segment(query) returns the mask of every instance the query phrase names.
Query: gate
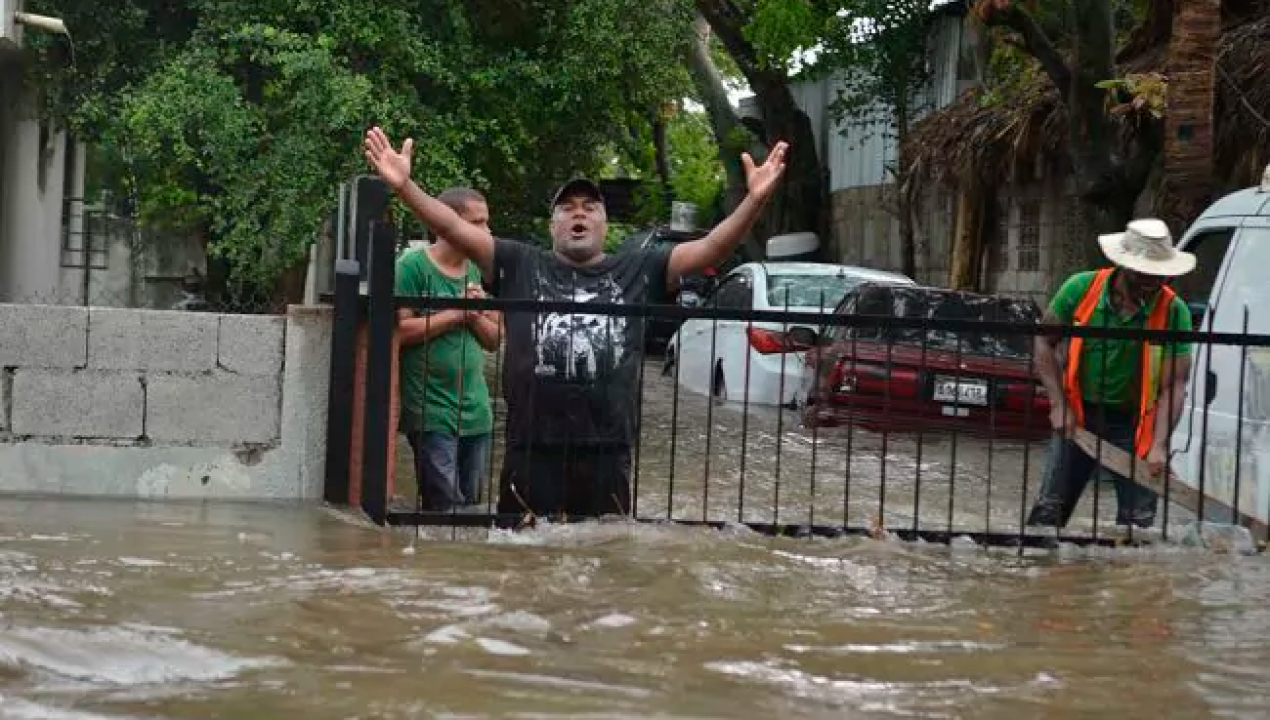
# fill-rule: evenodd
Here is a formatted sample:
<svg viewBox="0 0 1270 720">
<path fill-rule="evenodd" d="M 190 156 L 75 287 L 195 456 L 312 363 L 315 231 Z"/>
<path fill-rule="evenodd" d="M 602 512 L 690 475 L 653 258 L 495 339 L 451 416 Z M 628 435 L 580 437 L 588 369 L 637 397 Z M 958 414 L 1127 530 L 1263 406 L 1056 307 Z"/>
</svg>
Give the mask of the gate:
<svg viewBox="0 0 1270 720">
<path fill-rule="evenodd" d="M 1213 406 L 1213 379 L 1193 377 L 1182 424 L 1171 442 L 1172 455 L 1200 456 L 1197 476 L 1154 479 L 1161 498 L 1157 519 L 1167 539 L 1172 524 L 1200 519 L 1246 526 L 1259 539 L 1270 539 L 1270 462 L 1270 417 L 1265 416 L 1263 364 L 1270 338 L 1261 335 L 1042 326 L 1034 320 L 896 316 L 864 312 L 810 314 L 796 311 L 675 306 L 396 297 L 393 292 L 397 242 L 393 228 L 381 220 L 388 195 L 381 190 L 366 192 L 383 200 L 347 213 L 367 241 L 343 233 L 336 252 L 326 501 L 358 506 L 377 524 L 461 528 L 516 528 L 537 520 L 528 512 L 495 512 L 501 448 L 494 449 L 483 506 L 439 513 L 392 503 L 396 441 L 395 332 L 397 308 L 489 310 L 621 317 L 644 326 L 651 317 L 698 324 L 706 339 L 665 361 L 645 356 L 640 375 L 639 438 L 632 450 L 630 521 L 722 528 L 739 525 L 767 535 L 822 537 L 870 535 L 947 544 L 962 536 L 987 546 L 1052 547 L 1056 542 L 1109 545 L 1125 542 L 1125 533 L 1107 529 L 1115 523 L 1115 486 L 1104 472 L 1091 481 L 1069 527 L 1033 527 L 1027 522 L 1053 441 L 1043 391 L 1035 380 L 1034 336 L 1041 335 L 1193 344 L 1195 357 L 1221 347 L 1241 358 L 1237 395 L 1247 400 L 1230 413 Z M 728 381 L 720 399 L 712 377 L 692 379 L 700 356 L 714 362 L 728 327 L 742 328 L 752 347 L 743 374 Z M 799 409 L 782 408 L 788 388 L 780 387 L 776 406 L 752 398 L 757 367 L 780 364 L 780 383 L 797 381 L 810 394 L 795 398 Z M 1142 479 L 1142 462 L 1093 436 L 1080 437 L 1087 454 Z M 1010 359 L 984 363 L 984 353 L 1006 345 Z M 1210 439 L 1210 423 L 1230 427 L 1225 440 Z M 835 346 L 836 357 L 808 348 Z M 495 446 L 503 435 L 495 413 Z"/>
</svg>

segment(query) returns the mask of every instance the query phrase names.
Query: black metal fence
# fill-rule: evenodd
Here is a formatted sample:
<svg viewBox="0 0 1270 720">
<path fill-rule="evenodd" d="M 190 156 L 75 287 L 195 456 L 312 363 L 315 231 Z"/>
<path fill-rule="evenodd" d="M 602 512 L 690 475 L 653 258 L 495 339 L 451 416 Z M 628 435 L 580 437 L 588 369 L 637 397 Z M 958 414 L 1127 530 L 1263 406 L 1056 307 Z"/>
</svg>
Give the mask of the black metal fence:
<svg viewBox="0 0 1270 720">
<path fill-rule="evenodd" d="M 393 339 L 398 308 L 488 310 L 536 315 L 551 313 L 627 318 L 637 328 L 653 317 L 684 323 L 666 355 L 646 353 L 644 333 L 638 333 L 637 431 L 630 452 L 630 501 L 614 506 L 629 520 L 715 527 L 740 525 L 768 534 L 795 536 L 885 535 L 944 544 L 964 535 L 981 544 L 1040 548 L 1057 542 L 1115 544 L 1147 525 L 1165 537 L 1195 518 L 1244 525 L 1260 540 L 1270 540 L 1270 335 L 1249 334 L 1247 309 L 1239 333 L 1144 331 L 1104 327 L 1060 328 L 1029 322 L 674 306 L 394 297 L 395 248 L 388 229 L 380 228 L 369 246 L 369 279 L 362 293 L 356 261 L 341 261 L 336 278 L 327 495 L 330 503 L 348 502 L 357 334 L 366 328 L 359 504 L 376 523 L 458 528 L 517 528 L 543 520 L 574 521 L 588 517 L 540 517 L 528 507 L 498 510 L 507 416 L 500 387 L 505 368 L 501 351 L 487 356 L 494 409 L 493 441 L 477 502 L 443 511 L 424 509 L 414 492 L 414 467 L 396 464 L 400 497 L 390 497 L 387 478 L 398 457 L 390 457 Z M 1075 453 L 1090 471 L 1105 463 L 1146 483 L 1143 458 L 1116 450 L 1132 444 L 1132 430 L 1088 412 L 1086 426 L 1098 432 L 1063 446 L 1051 428 L 1049 400 L 1037 380 L 1033 338 L 1041 334 L 1098 341 L 1123 340 L 1194 344 L 1185 405 L 1167 446 L 1174 476 L 1155 476 L 1159 510 L 1136 515 L 1124 509 L 1138 502 L 1104 469 L 1097 471 L 1063 520 L 1038 521 L 1037 502 L 1047 467 L 1057 452 Z"/>
</svg>

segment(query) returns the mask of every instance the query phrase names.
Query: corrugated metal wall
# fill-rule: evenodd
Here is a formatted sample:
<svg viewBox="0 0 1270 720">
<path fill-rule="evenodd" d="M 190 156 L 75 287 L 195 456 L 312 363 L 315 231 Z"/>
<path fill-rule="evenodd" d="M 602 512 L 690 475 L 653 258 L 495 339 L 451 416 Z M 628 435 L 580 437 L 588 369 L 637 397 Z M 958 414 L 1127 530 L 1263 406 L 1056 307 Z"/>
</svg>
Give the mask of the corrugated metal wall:
<svg viewBox="0 0 1270 720">
<path fill-rule="evenodd" d="M 831 232 L 828 242 L 840 262 L 897 270 L 901 264 L 896 213 L 898 208 L 891 172 L 898 150 L 889 108 L 879 105 L 840 124 L 830 121 L 828 107 L 836 101 L 839 93 L 850 85 L 841 73 L 818 81 L 800 83 L 791 88 L 796 102 L 809 115 L 819 156 L 829 165 Z M 971 40 L 962 18 L 954 13 L 939 16 L 928 56 L 933 81 L 917 96 L 913 122 L 935 109 L 954 103 L 961 89 L 973 83 L 974 71 L 963 71 L 963 49 Z M 950 198 L 940 195 L 923 198 L 916 212 L 915 237 L 917 248 L 919 281 L 937 284 L 947 281 L 953 210 Z M 758 112 L 753 102 L 741 101 L 741 114 L 753 116 Z"/>
<path fill-rule="evenodd" d="M 828 119 L 827 107 L 835 101 L 839 90 L 845 87 L 844 77 L 839 74 L 816 81 L 796 84 L 792 89 L 796 103 L 809 115 L 816 138 L 818 155 L 827 160 L 830 170 L 831 192 L 853 188 L 881 185 L 891 181 L 887 168 L 896 158 L 897 148 L 888 108 L 879 105 L 870 113 L 863 113 L 842 123 L 834 123 L 826 130 L 824 124 Z M 945 107 L 955 101 L 959 88 L 958 68 L 963 34 L 963 19 L 955 16 L 941 16 L 932 39 L 929 60 L 932 66 L 933 79 L 930 87 L 918 95 L 916 120 L 933 109 Z M 829 149 L 825 153 L 826 136 Z"/>
</svg>

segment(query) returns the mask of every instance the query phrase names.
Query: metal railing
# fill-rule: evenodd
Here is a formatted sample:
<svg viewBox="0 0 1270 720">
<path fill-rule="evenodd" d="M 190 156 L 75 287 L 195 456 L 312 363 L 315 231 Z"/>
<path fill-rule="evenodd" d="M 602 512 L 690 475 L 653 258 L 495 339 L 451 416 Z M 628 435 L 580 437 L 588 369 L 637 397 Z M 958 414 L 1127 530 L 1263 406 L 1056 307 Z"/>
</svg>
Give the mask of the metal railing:
<svg viewBox="0 0 1270 720">
<path fill-rule="evenodd" d="M 1048 459 L 1058 449 L 1050 425 L 1048 400 L 1036 379 L 1032 340 L 1037 335 L 1194 345 L 1189 398 L 1168 446 L 1174 477 L 1160 476 L 1160 506 L 1148 524 L 1165 537 L 1194 519 L 1244 525 L 1259 539 L 1270 540 L 1270 466 L 1258 476 L 1258 458 L 1270 458 L 1270 367 L 1257 364 L 1270 356 L 1270 335 L 1248 334 L 1246 316 L 1241 332 L 1187 332 L 1043 326 L 1032 322 L 1014 322 L 646 305 L 394 297 L 392 242 L 385 236 L 371 240 L 368 294 L 358 293 L 358 273 L 346 265 L 336 279 L 327 500 L 347 503 L 353 408 L 354 349 L 360 323 L 366 327 L 359 505 L 377 523 L 458 528 L 518 528 L 543 519 L 527 508 L 497 508 L 507 416 L 498 386 L 504 372 L 502 352 L 490 356 L 495 435 L 479 505 L 444 511 L 424 510 L 416 500 L 389 497 L 391 411 L 393 338 L 397 308 L 491 310 L 512 314 L 574 313 L 625 318 L 638 328 L 654 317 L 705 325 L 698 347 L 673 349 L 678 360 L 642 356 L 638 373 L 636 430 L 630 452 L 630 503 L 618 513 L 634 521 L 724 528 L 738 524 L 766 534 L 792 536 L 883 535 L 945 544 L 962 535 L 984 545 L 1049 548 L 1057 542 L 1109 545 L 1124 541 L 1126 533 L 1114 530 L 1118 501 L 1108 497 L 1114 486 L 1094 475 L 1068 521 L 1030 526 Z M 738 376 L 716 385 L 715 369 L 729 351 L 721 337 L 739 332 L 748 341 Z M 756 330 L 772 332 L 762 342 L 789 342 L 792 327 L 817 331 L 816 345 L 752 350 Z M 1117 453 L 1099 434 L 1085 452 L 1100 461 Z M 775 387 L 776 403 L 756 397 L 758 374 Z M 1217 387 L 1215 368 L 1238 374 L 1234 391 Z M 414 484 L 413 468 L 399 465 L 397 487 Z M 1145 462 L 1130 452 L 1122 457 L 1136 478 Z M 638 334 L 636 353 L 644 356 L 644 334 Z M 576 516 L 549 518 L 558 522 L 588 519 Z M 783 407 L 792 395 L 799 409 Z"/>
</svg>

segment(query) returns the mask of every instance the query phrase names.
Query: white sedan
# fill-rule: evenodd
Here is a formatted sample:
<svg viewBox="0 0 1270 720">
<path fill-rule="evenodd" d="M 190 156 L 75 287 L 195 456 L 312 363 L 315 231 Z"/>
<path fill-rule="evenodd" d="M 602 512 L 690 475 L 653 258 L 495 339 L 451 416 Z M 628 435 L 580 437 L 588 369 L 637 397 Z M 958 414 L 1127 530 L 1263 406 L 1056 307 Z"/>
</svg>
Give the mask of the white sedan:
<svg viewBox="0 0 1270 720">
<path fill-rule="evenodd" d="M 665 372 L 674 375 L 678 384 L 692 391 L 726 400 L 761 405 L 792 405 L 802 383 L 804 347 L 790 340 L 789 332 L 798 326 L 817 331 L 820 322 L 811 316 L 805 325 L 696 318 L 684 321 L 667 346 Z M 705 303 L 704 307 L 737 310 L 800 312 L 815 315 L 831 313 L 849 288 L 863 282 L 916 285 L 912 279 L 900 274 L 853 266 L 808 262 L 771 261 L 744 263 L 727 274 Z"/>
</svg>

